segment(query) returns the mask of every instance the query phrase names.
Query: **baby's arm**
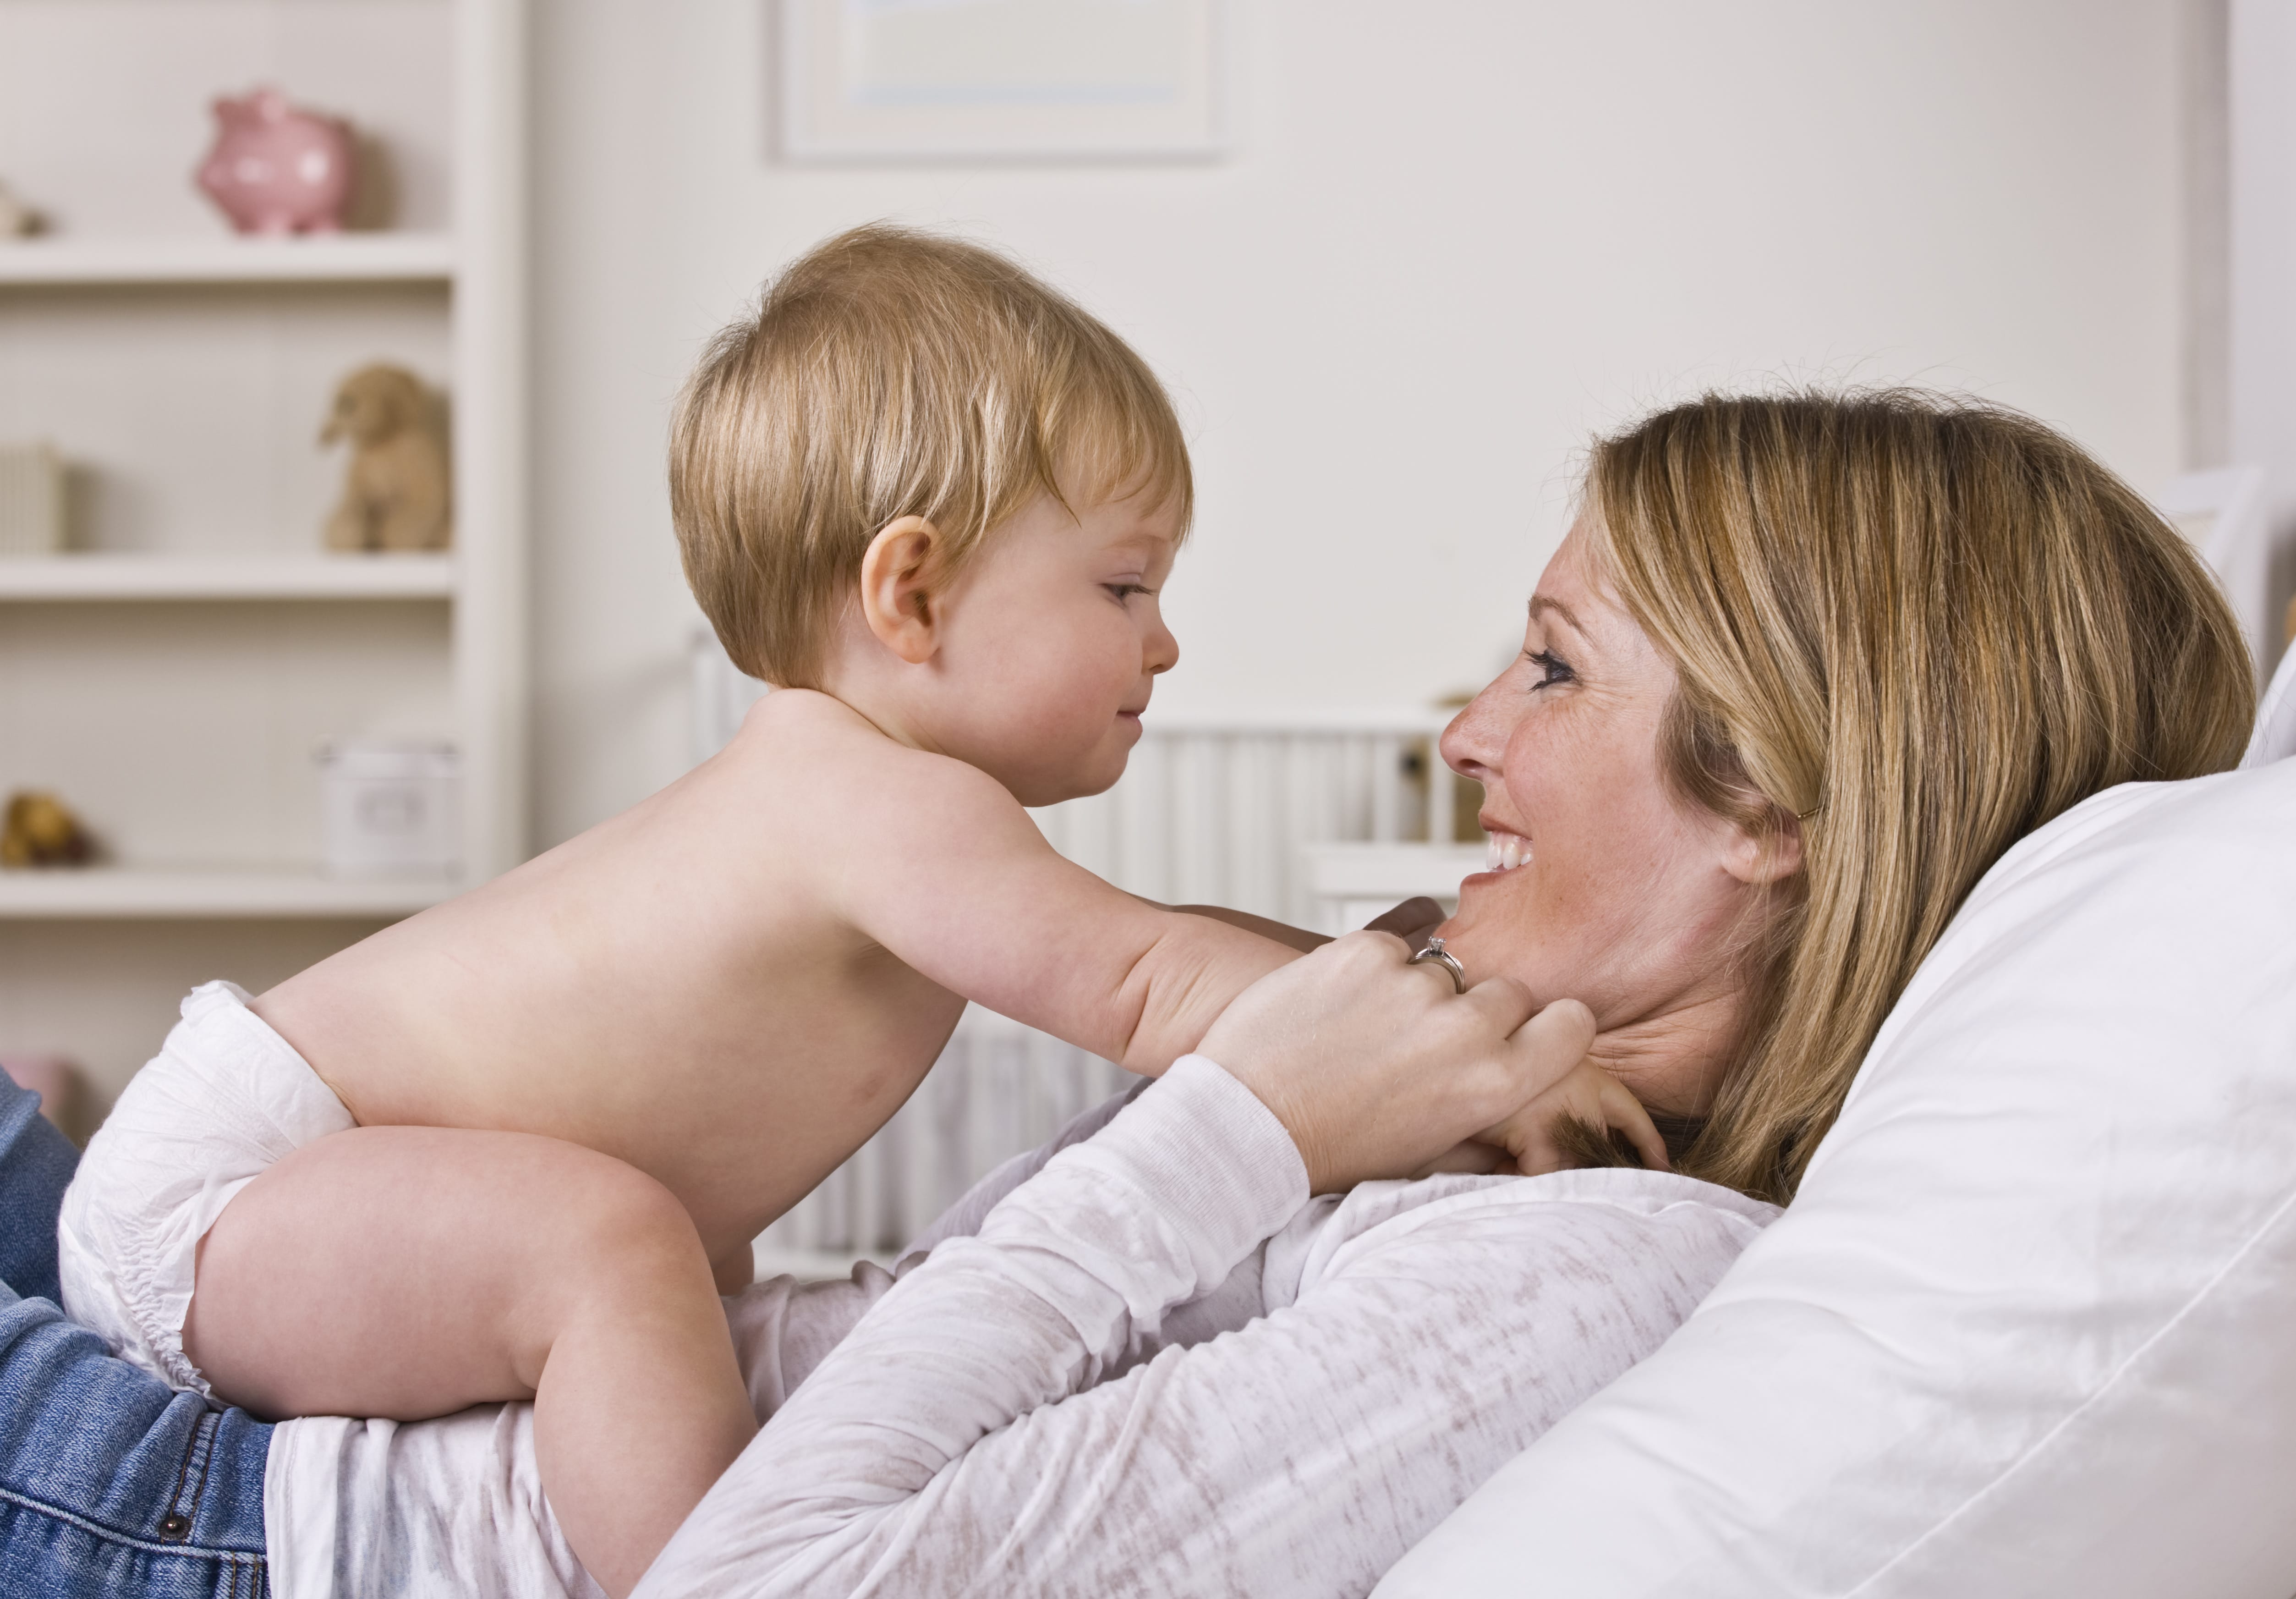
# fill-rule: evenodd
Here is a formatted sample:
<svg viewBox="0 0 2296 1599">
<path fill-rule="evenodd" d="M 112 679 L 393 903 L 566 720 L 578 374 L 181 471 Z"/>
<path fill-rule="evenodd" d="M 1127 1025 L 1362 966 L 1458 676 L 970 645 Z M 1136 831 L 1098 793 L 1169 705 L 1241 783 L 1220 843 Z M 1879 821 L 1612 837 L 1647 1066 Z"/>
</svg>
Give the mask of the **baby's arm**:
<svg viewBox="0 0 2296 1599">
<path fill-rule="evenodd" d="M 1331 936 L 1311 932 L 1272 919 L 1222 906 L 1187 905 L 1155 907 L 1181 914 L 1200 916 L 1248 931 L 1303 954 L 1331 941 Z"/>
<path fill-rule="evenodd" d="M 1220 906 L 1188 905 L 1168 908 L 1216 920 L 1256 933 L 1305 954 L 1332 941 L 1332 938 L 1248 913 Z M 1423 896 L 1401 903 L 1365 924 L 1366 930 L 1392 932 L 1416 948 L 1425 934 L 1444 921 L 1444 913 L 1439 902 Z"/>
<path fill-rule="evenodd" d="M 1297 957 L 1297 950 L 1210 917 L 1171 911 L 1123 892 L 1054 852 L 1022 808 L 993 778 L 955 760 L 919 756 L 906 760 L 901 793 L 876 800 L 849 823 L 856 833 L 838 859 L 836 893 L 843 918 L 911 967 L 956 994 L 1148 1076 L 1191 1051 L 1233 997 L 1265 973 Z"/>
</svg>

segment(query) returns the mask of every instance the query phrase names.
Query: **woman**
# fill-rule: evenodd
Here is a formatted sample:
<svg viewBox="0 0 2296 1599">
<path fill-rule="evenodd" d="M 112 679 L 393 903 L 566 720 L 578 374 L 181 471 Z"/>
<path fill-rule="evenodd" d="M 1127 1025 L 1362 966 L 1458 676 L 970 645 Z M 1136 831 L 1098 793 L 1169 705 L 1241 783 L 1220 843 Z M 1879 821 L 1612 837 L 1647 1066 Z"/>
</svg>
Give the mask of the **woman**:
<svg viewBox="0 0 2296 1599">
<path fill-rule="evenodd" d="M 1486 820 L 1509 867 L 1470 877 L 1443 935 L 1473 990 L 1374 934 L 1343 940 L 1256 987 L 1169 1078 L 1074 1129 L 1082 1145 L 1003 1174 L 935 1231 L 943 1242 L 899 1282 L 865 1269 L 849 1285 L 762 1284 L 735 1306 L 736 1335 L 767 1427 L 674 1540 L 642 1593 L 847 1591 L 1357 1593 L 1506 1458 L 1668 1335 L 1794 1186 L 1884 1013 L 1973 882 L 2015 839 L 2090 793 L 2125 781 L 2191 776 L 2234 764 L 2251 712 L 2252 683 L 2233 621 L 2191 552 L 2135 495 L 2048 430 L 2014 414 L 1913 394 L 1706 400 L 1663 413 L 1595 449 L 1581 518 L 1534 595 L 1524 654 L 1453 724 L 1445 756 L 1487 787 Z M 1521 1019 L 1568 997 L 1592 1007 L 1597 1058 L 1669 1122 L 1684 1175 L 1629 1170 L 1374 1183 L 1301 1205 L 1310 1192 L 1409 1171 L 1519 1095 Z"/>
<path fill-rule="evenodd" d="M 1599 1060 L 1693 1142 L 1679 1165 L 1685 1172 L 1784 1204 L 1838 1110 L 1881 1021 L 1979 877 L 2016 840 L 2089 795 L 2121 783 L 2194 777 L 2236 765 L 2255 712 L 2252 669 L 2234 618 L 2191 546 L 2126 485 L 2044 425 L 2006 409 L 1903 390 L 1834 398 L 1710 398 L 1663 412 L 1594 448 L 1580 522 L 1540 583 L 1524 657 L 1459 717 L 1444 741 L 1450 764 L 1497 793 L 1486 825 L 1531 836 L 1541 873 L 1464 898 L 1448 941 L 1476 970 L 1509 972 L 1543 1000 L 1569 993 L 1596 1012 Z M 1722 827 L 1748 892 L 1693 903 L 1696 880 L 1651 847 Z M 1554 809 L 1564 784 L 1602 791 L 1603 805 Z M 1553 601 L 1588 594 L 1585 630 Z M 1642 685 L 1622 702 L 1620 665 Z"/>
<path fill-rule="evenodd" d="M 1400 951 L 1362 934 L 1268 978 L 1233 1005 L 1192 1059 L 934 1253 L 820 1360 L 668 1547 L 639 1592 L 1358 1592 L 1504 1460 L 1666 1336 L 1767 1214 L 1791 1195 L 1884 1015 L 1978 877 L 2018 838 L 2090 794 L 2124 782 L 2194 776 L 2234 765 L 2254 710 L 2250 664 L 2229 612 L 2191 551 L 2133 492 L 2046 427 L 2001 409 L 1897 391 L 1845 398 L 1711 398 L 1662 413 L 1595 448 L 1581 516 L 1532 597 L 1524 654 L 1446 733 L 1446 759 L 1483 784 L 1499 869 L 1468 877 L 1443 939 L 1479 986 L 1456 999 L 1401 989 Z M 1484 998 L 1494 1026 L 1510 979 L 1537 1008 L 1575 997 L 1595 1013 L 1597 1059 L 1676 1129 L 1683 1173 L 1573 1172 L 1530 1180 L 1450 1175 L 1300 1204 L 1334 1175 L 1403 1174 L 1425 1152 L 1400 1136 L 1363 1147 L 1390 1108 L 1360 1095 L 1364 1043 L 1391 1058 L 1435 1025 L 1487 1048 L 1453 1013 Z"/>
</svg>

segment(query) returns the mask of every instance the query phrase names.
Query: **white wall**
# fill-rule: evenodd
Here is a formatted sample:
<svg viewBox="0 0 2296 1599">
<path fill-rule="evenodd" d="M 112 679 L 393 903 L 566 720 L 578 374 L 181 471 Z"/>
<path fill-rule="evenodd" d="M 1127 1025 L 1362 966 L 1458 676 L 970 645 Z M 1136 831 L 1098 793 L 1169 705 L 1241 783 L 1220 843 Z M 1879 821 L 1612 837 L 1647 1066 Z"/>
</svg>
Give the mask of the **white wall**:
<svg viewBox="0 0 2296 1599">
<path fill-rule="evenodd" d="M 1196 441 L 1201 517 L 1168 601 L 1185 653 L 1168 701 L 1412 701 L 1480 682 L 1513 638 L 1522 598 L 1560 532 L 1572 453 L 1589 433 L 1690 387 L 1783 373 L 1964 385 L 2054 420 L 2142 485 L 2179 465 L 2177 0 L 1939 0 L 1880 7 L 1815 0 L 1240 0 L 1236 24 L 1237 151 L 1211 168 L 795 168 L 769 159 L 767 7 L 748 0 L 670 5 L 557 0 L 536 9 L 537 842 L 562 839 L 674 775 L 685 753 L 680 649 L 692 619 L 668 532 L 660 459 L 667 406 L 693 353 L 776 265 L 830 232 L 873 217 L 955 226 L 1015 251 L 1108 317 L 1178 390 Z"/>
<path fill-rule="evenodd" d="M 2271 593 L 2279 597 L 2296 586 L 2296 299 L 2289 290 L 2296 276 L 2296 113 L 2287 87 L 2296 69 L 2296 4 L 2290 0 L 2234 0 L 2229 9 L 2229 220 L 2227 299 L 2228 455 L 2234 462 L 2264 466 L 2276 570 Z"/>
</svg>

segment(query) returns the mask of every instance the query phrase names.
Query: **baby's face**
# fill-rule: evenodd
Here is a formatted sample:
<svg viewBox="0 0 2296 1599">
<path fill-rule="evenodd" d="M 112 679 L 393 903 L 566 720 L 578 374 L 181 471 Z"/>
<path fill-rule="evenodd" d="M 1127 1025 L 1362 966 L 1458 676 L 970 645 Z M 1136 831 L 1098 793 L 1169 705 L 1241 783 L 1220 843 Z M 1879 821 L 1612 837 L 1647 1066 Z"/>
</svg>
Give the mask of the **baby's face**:
<svg viewBox="0 0 2296 1599">
<path fill-rule="evenodd" d="M 992 534 L 987 546 L 938 600 L 942 681 L 932 737 L 936 747 L 998 777 L 1025 805 L 1038 806 L 1103 791 L 1121 775 L 1157 676 L 1176 663 L 1179 647 L 1161 619 L 1159 594 L 1171 569 L 1178 531 L 1172 511 L 1130 499 L 1080 507 L 1078 515 L 1045 496 Z"/>
</svg>

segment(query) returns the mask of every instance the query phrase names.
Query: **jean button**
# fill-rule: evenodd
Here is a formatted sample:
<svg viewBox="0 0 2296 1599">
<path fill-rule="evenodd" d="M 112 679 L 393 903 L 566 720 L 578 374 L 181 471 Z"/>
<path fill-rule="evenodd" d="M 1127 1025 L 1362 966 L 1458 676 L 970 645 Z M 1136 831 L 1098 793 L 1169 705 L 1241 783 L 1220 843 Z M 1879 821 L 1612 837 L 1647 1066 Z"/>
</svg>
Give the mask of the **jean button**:
<svg viewBox="0 0 2296 1599">
<path fill-rule="evenodd" d="M 170 1512 L 162 1517 L 159 1524 L 159 1532 L 161 1539 L 171 1542 L 183 1540 L 190 1535 L 191 1522 L 188 1517 L 178 1512 Z"/>
</svg>

